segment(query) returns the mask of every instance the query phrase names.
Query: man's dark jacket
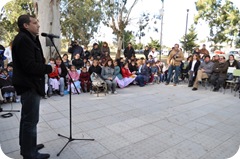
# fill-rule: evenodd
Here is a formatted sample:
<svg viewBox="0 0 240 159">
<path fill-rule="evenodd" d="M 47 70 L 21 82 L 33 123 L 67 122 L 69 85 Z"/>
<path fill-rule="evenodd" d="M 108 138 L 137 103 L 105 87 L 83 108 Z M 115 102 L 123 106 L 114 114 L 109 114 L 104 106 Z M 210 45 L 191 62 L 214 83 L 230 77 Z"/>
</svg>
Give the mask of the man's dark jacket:
<svg viewBox="0 0 240 159">
<path fill-rule="evenodd" d="M 52 68 L 50 65 L 46 65 L 41 46 L 40 42 L 38 38 L 39 37 L 34 37 L 31 33 L 24 29 L 21 29 L 17 36 L 15 38 L 12 45 L 13 70 L 13 84 L 17 92 L 17 94 L 21 95 L 23 93 L 31 89 L 36 91 L 39 95 L 44 96 L 45 94 L 45 86 L 44 88 L 45 82 L 44 75 L 52 72 Z"/>
<path fill-rule="evenodd" d="M 133 48 L 134 47 L 130 47 L 130 49 L 128 46 L 126 49 L 125 47 L 124 53 L 124 57 L 128 59 L 131 59 L 132 56 L 135 56 L 135 52 Z"/>
</svg>

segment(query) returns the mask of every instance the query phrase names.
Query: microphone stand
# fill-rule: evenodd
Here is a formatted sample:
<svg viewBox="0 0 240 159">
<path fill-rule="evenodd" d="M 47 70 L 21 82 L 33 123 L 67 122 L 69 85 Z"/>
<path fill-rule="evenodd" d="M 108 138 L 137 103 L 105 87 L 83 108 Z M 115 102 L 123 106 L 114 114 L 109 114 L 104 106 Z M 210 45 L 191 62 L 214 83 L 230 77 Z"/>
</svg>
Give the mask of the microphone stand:
<svg viewBox="0 0 240 159">
<path fill-rule="evenodd" d="M 20 112 L 20 110 L 3 110 L 1 107 L 1 103 L 0 106 L 0 112 L 9 112 L 0 116 L 4 117 L 2 118 L 6 118 L 11 117 L 13 116 L 12 112 Z"/>
<path fill-rule="evenodd" d="M 71 83 L 73 84 L 75 89 L 76 89 L 77 94 L 79 94 L 78 89 L 77 91 L 76 85 L 75 85 L 73 80 L 66 67 L 64 67 L 66 70 L 68 74 L 70 80 L 68 81 L 70 81 L 69 96 L 69 114 L 70 130 L 70 134 L 69 134 L 70 136 L 69 137 L 59 134 L 58 135 L 58 136 L 68 139 L 68 141 L 60 151 L 57 155 L 58 156 L 60 156 L 61 153 L 69 143 L 75 140 L 83 140 L 94 141 L 94 139 L 77 139 L 72 137 L 72 103 L 71 92 L 72 94 L 71 90 L 72 92 L 71 87 Z M 50 40 L 56 51 L 62 62 L 63 65 L 63 61 L 61 56 L 53 40 L 53 37 L 49 37 Z"/>
</svg>

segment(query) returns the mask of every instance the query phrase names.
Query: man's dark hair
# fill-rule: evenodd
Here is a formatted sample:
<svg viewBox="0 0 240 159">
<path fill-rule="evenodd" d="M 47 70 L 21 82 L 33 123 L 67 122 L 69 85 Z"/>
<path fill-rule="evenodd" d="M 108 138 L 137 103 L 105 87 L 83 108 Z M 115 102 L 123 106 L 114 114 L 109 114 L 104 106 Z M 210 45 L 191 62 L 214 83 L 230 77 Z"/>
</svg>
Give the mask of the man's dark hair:
<svg viewBox="0 0 240 159">
<path fill-rule="evenodd" d="M 31 20 L 29 19 L 32 18 L 37 18 L 35 16 L 26 14 L 24 15 L 19 16 L 17 23 L 19 29 L 24 29 L 24 23 L 29 24 Z"/>
<path fill-rule="evenodd" d="M 206 58 L 210 58 L 210 56 L 209 55 L 205 55 L 204 58 L 205 59 Z"/>
</svg>

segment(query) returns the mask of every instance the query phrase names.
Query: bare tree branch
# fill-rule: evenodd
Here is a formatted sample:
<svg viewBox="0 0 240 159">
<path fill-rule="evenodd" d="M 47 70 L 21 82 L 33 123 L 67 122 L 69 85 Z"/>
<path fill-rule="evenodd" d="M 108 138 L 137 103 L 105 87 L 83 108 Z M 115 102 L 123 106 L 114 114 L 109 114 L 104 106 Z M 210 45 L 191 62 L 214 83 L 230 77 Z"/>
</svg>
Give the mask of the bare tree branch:
<svg viewBox="0 0 240 159">
<path fill-rule="evenodd" d="M 128 22 L 129 17 L 134 6 L 137 4 L 138 0 L 134 0 L 134 1 L 132 5 L 128 11 L 126 18 L 124 23 L 127 24 Z"/>
</svg>

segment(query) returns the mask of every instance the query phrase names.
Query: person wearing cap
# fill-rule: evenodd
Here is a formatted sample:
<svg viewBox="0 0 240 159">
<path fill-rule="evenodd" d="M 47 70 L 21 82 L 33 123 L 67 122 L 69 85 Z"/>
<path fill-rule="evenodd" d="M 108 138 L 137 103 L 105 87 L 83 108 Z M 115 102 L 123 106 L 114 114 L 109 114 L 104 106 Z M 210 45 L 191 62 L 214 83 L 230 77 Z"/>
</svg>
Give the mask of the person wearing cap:
<svg viewBox="0 0 240 159">
<path fill-rule="evenodd" d="M 206 55 L 203 62 L 200 65 L 198 69 L 196 78 L 194 82 L 193 89 L 191 90 L 196 91 L 198 88 L 198 84 L 202 82 L 202 79 L 210 78 L 210 76 L 212 72 L 214 63 L 211 61 L 210 60 L 210 56 L 208 55 Z"/>
</svg>

